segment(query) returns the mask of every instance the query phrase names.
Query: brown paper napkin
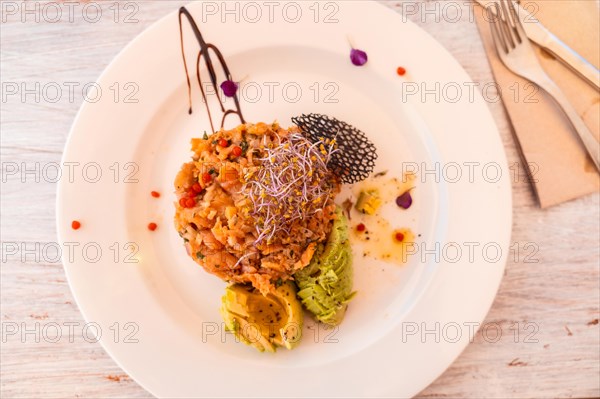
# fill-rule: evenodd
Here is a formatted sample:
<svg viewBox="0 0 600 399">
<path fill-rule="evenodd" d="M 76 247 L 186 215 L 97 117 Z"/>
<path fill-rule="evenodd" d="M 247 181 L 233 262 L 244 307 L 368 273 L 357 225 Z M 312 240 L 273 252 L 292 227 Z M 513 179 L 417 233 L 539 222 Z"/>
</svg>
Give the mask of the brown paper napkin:
<svg viewBox="0 0 600 399">
<path fill-rule="evenodd" d="M 597 191 L 600 186 L 600 178 L 582 143 L 559 108 L 546 93 L 509 71 L 498 58 L 492 39 L 488 20 L 484 18 L 485 9 L 474 2 L 474 13 L 486 52 L 507 112 L 511 120 L 523 159 L 529 167 L 530 177 L 541 207 L 546 208 Z M 588 0 L 522 0 L 521 4 L 527 9 L 548 29 L 569 46 L 597 67 L 600 63 L 600 34 L 597 2 Z M 545 51 L 534 45 L 539 60 L 547 73 L 563 91 L 597 139 L 600 135 L 600 96 L 598 92 Z"/>
</svg>

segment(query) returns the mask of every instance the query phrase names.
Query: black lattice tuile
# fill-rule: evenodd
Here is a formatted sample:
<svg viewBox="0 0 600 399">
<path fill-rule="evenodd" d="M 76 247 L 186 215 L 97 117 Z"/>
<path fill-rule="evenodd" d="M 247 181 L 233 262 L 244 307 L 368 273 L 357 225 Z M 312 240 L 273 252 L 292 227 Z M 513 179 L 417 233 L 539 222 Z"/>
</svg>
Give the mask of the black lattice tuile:
<svg viewBox="0 0 600 399">
<path fill-rule="evenodd" d="M 350 125 L 335 118 L 324 115 L 311 113 L 292 118 L 292 122 L 299 127 L 310 141 L 316 142 L 325 138 L 336 139 L 338 151 L 334 153 L 327 167 L 340 178 L 343 183 L 352 184 L 366 179 L 373 171 L 377 157 L 376 147 L 367 137 L 365 133 Z"/>
</svg>

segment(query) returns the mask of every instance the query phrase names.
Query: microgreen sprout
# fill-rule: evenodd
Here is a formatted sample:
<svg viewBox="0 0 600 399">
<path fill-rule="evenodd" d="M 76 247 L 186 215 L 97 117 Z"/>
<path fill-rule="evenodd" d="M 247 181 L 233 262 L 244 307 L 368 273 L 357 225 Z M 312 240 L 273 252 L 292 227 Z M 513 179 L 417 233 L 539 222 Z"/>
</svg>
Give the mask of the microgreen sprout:
<svg viewBox="0 0 600 399">
<path fill-rule="evenodd" d="M 253 204 L 250 214 L 256 219 L 257 243 L 264 241 L 271 243 L 275 237 L 292 233 L 291 229 L 295 222 L 304 220 L 323 210 L 334 193 L 336 177 L 328 170 L 327 165 L 332 155 L 337 152 L 335 139 L 323 139 L 313 143 L 300 133 L 296 132 L 284 138 L 279 138 L 279 142 L 266 145 L 259 159 L 260 165 L 255 171 L 247 174 L 243 189 L 248 195 Z"/>
</svg>

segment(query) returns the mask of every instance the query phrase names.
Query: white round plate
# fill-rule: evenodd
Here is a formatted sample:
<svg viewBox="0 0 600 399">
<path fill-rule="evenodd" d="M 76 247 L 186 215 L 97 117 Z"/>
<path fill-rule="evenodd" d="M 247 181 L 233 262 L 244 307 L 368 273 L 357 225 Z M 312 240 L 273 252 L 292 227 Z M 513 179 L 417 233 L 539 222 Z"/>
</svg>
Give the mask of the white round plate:
<svg viewBox="0 0 600 399">
<path fill-rule="evenodd" d="M 460 65 L 434 39 L 397 13 L 373 2 L 279 3 L 274 9 L 255 3 L 255 10 L 239 7 L 239 23 L 235 14 L 224 14 L 224 3 L 193 3 L 188 6 L 207 41 L 220 47 L 235 79 L 240 81 L 241 106 L 246 120 L 291 124 L 290 117 L 311 111 L 335 116 L 365 131 L 379 149 L 377 168 L 401 177 L 403 170 L 417 170 L 414 206 L 405 212 L 390 208 L 390 223 L 411 228 L 416 233 L 419 252 L 404 267 L 363 258 L 359 248 L 355 249 L 355 296 L 340 328 L 329 330 L 308 322 L 302 342 L 293 352 L 260 353 L 225 334 L 218 311 L 225 283 L 205 272 L 188 257 L 173 225 L 173 181 L 180 165 L 189 159 L 189 139 L 210 130 L 197 85 L 194 86 L 194 114 L 188 115 L 187 86 L 180 51 L 177 9 L 139 36 L 119 54 L 98 80 L 104 95 L 80 108 L 64 153 L 64 165 L 76 165 L 74 179 L 61 181 L 56 208 L 66 272 L 78 305 L 105 349 L 127 373 L 156 397 L 412 397 L 439 376 L 467 345 L 475 327 L 484 319 L 502 278 L 511 233 L 511 193 L 503 146 L 484 100 L 480 96 L 424 95 L 422 91 L 459 85 L 471 81 Z M 349 63 L 349 37 L 356 47 L 368 52 L 369 62 L 360 68 Z M 183 27 L 187 60 L 192 65 L 199 48 L 187 24 Z M 397 66 L 404 66 L 409 73 L 401 77 L 396 74 Z M 82 228 L 71 230 L 71 220 L 81 220 Z M 156 221 L 158 230 L 148 231 L 147 223 Z M 121 97 L 115 97 L 114 83 L 119 83 Z M 149 195 L 154 189 L 163 195 L 156 200 Z M 257 21 L 256 5 L 263 8 Z"/>
</svg>

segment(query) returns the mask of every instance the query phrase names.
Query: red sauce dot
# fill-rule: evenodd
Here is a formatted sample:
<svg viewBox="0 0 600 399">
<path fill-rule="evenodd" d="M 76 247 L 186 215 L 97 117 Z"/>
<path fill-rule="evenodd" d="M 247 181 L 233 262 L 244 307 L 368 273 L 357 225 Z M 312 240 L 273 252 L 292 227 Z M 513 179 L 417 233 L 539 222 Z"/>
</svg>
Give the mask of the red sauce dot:
<svg viewBox="0 0 600 399">
<path fill-rule="evenodd" d="M 160 193 L 156 191 L 151 191 L 151 196 L 155 198 L 159 198 L 160 197 Z"/>
<path fill-rule="evenodd" d="M 205 172 L 204 174 L 203 172 L 202 179 L 203 183 L 207 183 L 211 182 L 212 178 L 211 174 L 207 172 Z"/>
<path fill-rule="evenodd" d="M 397 241 L 402 242 L 404 239 L 404 234 L 400 232 L 397 232 L 394 237 Z"/>
<path fill-rule="evenodd" d="M 356 226 L 356 230 L 359 232 L 364 232 L 366 230 L 366 226 L 362 223 L 361 223 Z"/>
<path fill-rule="evenodd" d="M 72 222 L 71 226 L 73 230 L 77 230 L 81 227 L 81 223 L 79 221 L 76 220 L 72 221 Z"/>
<path fill-rule="evenodd" d="M 149 223 L 148 226 L 147 226 L 150 231 L 152 231 L 156 230 L 158 226 L 156 225 L 158 224 L 151 222 L 153 223 Z"/>
<path fill-rule="evenodd" d="M 400 76 L 402 76 L 406 74 L 406 69 L 402 67 L 398 67 L 397 70 L 397 74 Z"/>
</svg>

